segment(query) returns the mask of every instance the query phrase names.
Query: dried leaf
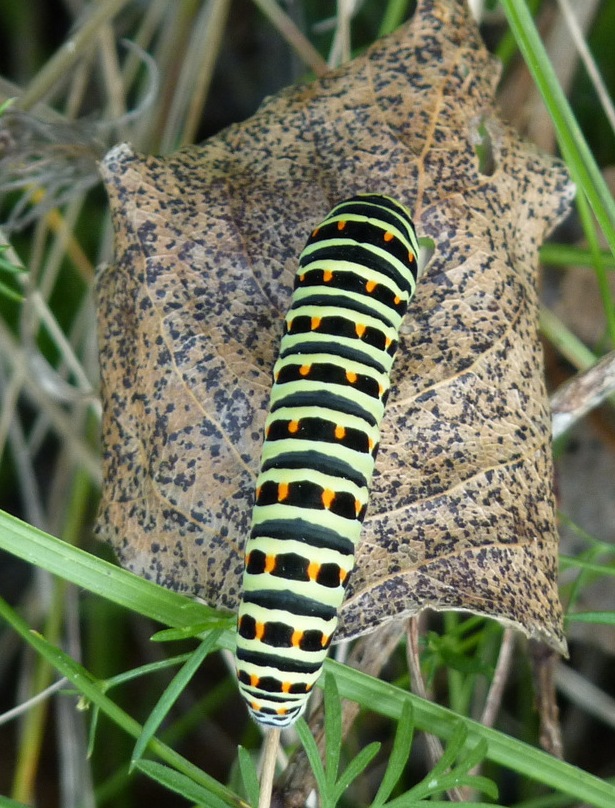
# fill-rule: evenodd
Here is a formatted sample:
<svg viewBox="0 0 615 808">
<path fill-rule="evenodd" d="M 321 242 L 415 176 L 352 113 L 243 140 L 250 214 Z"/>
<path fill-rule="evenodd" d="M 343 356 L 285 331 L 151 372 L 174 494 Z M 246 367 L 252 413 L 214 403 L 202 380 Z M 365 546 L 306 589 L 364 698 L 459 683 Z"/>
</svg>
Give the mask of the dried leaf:
<svg viewBox="0 0 615 808">
<path fill-rule="evenodd" d="M 104 405 L 105 485 L 98 530 L 114 544 L 122 563 L 140 574 L 226 609 L 236 608 L 272 369 L 299 253 L 310 230 L 339 198 L 366 191 L 394 194 L 414 211 L 418 232 L 436 242 L 435 258 L 420 284 L 400 345 L 363 538 L 337 638 L 355 636 L 384 622 L 425 609 L 460 609 L 491 616 L 564 650 L 557 586 L 557 537 L 554 522 L 549 417 L 537 331 L 537 249 L 545 235 L 565 213 L 574 190 L 562 165 L 521 142 L 496 114 L 493 95 L 498 73 L 461 0 L 423 0 L 412 23 L 374 45 L 365 55 L 314 84 L 292 88 L 266 101 L 256 115 L 203 144 L 163 158 L 139 156 L 123 145 L 110 152 L 103 166 L 116 228 L 117 260 L 99 279 L 99 308 Z"/>
</svg>

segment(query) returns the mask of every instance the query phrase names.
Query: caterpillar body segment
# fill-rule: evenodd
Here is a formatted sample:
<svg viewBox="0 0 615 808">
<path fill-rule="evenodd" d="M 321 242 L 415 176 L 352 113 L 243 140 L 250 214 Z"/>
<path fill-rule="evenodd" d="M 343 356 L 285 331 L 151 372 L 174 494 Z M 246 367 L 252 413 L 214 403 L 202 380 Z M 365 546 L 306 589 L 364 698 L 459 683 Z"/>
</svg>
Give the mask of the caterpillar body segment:
<svg viewBox="0 0 615 808">
<path fill-rule="evenodd" d="M 389 375 L 397 346 L 400 324 L 416 287 L 418 244 L 412 221 L 404 206 L 387 196 L 366 193 L 339 203 L 312 233 L 300 257 L 295 286 L 276 363 L 250 535 L 247 542 L 242 597 L 239 609 L 236 659 L 239 688 L 252 716 L 260 723 L 280 727 L 291 725 L 304 711 L 311 690 L 319 676 L 335 629 L 360 536 L 379 440 L 379 429 L 390 384 Z"/>
</svg>

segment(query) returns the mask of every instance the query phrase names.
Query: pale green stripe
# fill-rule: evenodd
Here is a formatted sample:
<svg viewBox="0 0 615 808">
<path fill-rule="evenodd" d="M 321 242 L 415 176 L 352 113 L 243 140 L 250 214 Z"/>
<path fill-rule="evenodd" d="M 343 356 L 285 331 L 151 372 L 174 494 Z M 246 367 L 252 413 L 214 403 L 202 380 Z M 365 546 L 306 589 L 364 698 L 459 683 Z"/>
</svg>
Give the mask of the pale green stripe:
<svg viewBox="0 0 615 808">
<path fill-rule="evenodd" d="M 258 623 L 279 622 L 293 628 L 298 628 L 303 631 L 310 630 L 321 631 L 326 634 L 330 634 L 335 628 L 338 622 L 336 617 L 328 620 L 315 616 L 298 616 L 282 609 L 276 608 L 268 608 L 255 604 L 246 602 L 241 604 L 239 612 L 240 617 L 246 615 L 253 617 Z M 258 650 L 264 650 L 263 646 L 267 648 L 275 648 L 272 646 L 268 646 L 260 640 L 248 640 L 238 636 L 238 645 L 240 640 L 243 648 L 248 648 L 247 643 L 258 643 Z M 312 652 L 308 652 L 292 647 L 288 650 L 299 651 L 309 660 Z M 340 604 L 343 597 L 343 591 L 339 600 Z M 262 580 L 257 588 L 262 588 Z M 254 591 L 255 587 L 245 591 Z M 276 653 L 273 649 L 270 653 Z M 295 658 L 304 658 L 299 656 Z"/>
<path fill-rule="evenodd" d="M 270 401 L 272 406 L 277 403 L 283 403 L 286 398 L 295 394 L 329 392 L 349 401 L 353 404 L 359 406 L 373 416 L 379 424 L 382 419 L 384 412 L 384 404 L 380 399 L 376 399 L 357 389 L 352 384 L 334 384 L 326 382 L 311 381 L 307 378 L 301 380 L 284 383 L 277 383 L 272 387 Z"/>
<path fill-rule="evenodd" d="M 370 357 L 384 367 L 385 371 L 389 373 L 394 359 L 386 352 L 360 341 L 356 338 L 340 337 L 311 331 L 305 333 L 293 335 L 289 334 L 284 335 L 281 345 L 281 353 L 297 346 L 301 347 L 303 352 L 308 351 L 311 343 L 320 343 L 328 341 L 334 341 L 335 343 L 356 351 L 360 351 Z M 347 360 L 343 358 L 335 356 L 335 361 L 342 363 Z"/>
<path fill-rule="evenodd" d="M 361 525 L 357 520 L 347 519 L 325 510 L 306 509 L 296 506 L 284 505 L 276 504 L 254 507 L 252 520 L 254 525 L 259 525 L 266 521 L 277 519 L 288 519 L 299 518 L 307 520 L 316 525 L 328 528 L 338 533 L 356 545 L 360 539 Z"/>
<path fill-rule="evenodd" d="M 284 578 L 265 574 L 255 575 L 244 573 L 243 586 L 244 591 L 259 591 L 266 589 L 277 592 L 286 591 L 291 587 L 294 594 L 317 600 L 324 605 L 339 609 L 344 597 L 344 591 L 342 587 L 334 588 L 323 587 L 310 581 L 290 581 Z M 347 567 L 342 566 L 350 571 L 353 565 L 354 557 L 346 557 L 345 563 Z M 293 623 L 298 619 L 296 615 L 286 618 L 284 622 Z M 316 550 L 312 548 L 313 552 L 324 553 L 329 552 L 320 548 Z M 244 603 L 240 607 L 240 614 L 243 613 Z M 330 559 L 323 559 L 323 564 Z"/>
<path fill-rule="evenodd" d="M 261 460 L 261 466 L 268 460 L 273 459 L 281 453 L 288 453 L 312 451 L 317 451 L 324 455 L 333 456 L 347 463 L 362 474 L 369 484 L 373 473 L 374 459 L 370 453 L 357 451 L 348 447 L 326 442 L 318 442 L 293 438 L 274 441 L 264 441 Z"/>
<path fill-rule="evenodd" d="M 303 651 L 295 647 L 283 647 L 283 648 L 265 645 L 261 640 L 247 640 L 239 635 L 237 637 L 237 648 L 250 652 L 259 653 L 269 653 L 273 655 L 279 655 L 289 659 L 305 662 L 312 664 L 322 664 L 328 653 L 326 649 L 314 652 Z M 297 618 L 295 615 L 295 621 L 302 626 L 304 618 Z M 286 677 L 286 672 L 281 671 L 276 675 Z M 334 621 L 331 631 L 335 630 L 337 621 Z M 285 622 L 292 626 L 293 624 L 289 619 L 282 622 Z M 259 666 L 262 671 L 264 666 Z"/>
</svg>

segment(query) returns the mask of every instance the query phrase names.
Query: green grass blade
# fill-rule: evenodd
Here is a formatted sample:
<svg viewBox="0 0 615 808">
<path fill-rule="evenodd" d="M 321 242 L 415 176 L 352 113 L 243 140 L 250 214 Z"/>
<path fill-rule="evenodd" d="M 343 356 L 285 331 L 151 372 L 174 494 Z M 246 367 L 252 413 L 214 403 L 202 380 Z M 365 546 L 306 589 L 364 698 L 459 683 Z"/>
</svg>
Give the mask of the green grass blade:
<svg viewBox="0 0 615 808">
<path fill-rule="evenodd" d="M 615 253 L 615 203 L 589 148 L 552 67 L 525 0 L 501 0 L 511 29 L 551 117 L 562 152 L 577 184 L 585 193 L 612 251 Z"/>
<path fill-rule="evenodd" d="M 171 791 L 181 795 L 187 800 L 211 808 L 228 808 L 227 803 L 200 786 L 188 777 L 164 765 L 150 761 L 140 760 L 135 763 L 136 768 Z"/>
<path fill-rule="evenodd" d="M 186 627 L 200 624 L 220 614 L 204 605 L 150 582 L 50 535 L 0 510 L 0 548 L 36 566 L 73 583 L 77 586 L 166 625 L 176 627 Z"/>
<path fill-rule="evenodd" d="M 567 613 L 567 620 L 571 622 L 579 622 L 606 625 L 615 625 L 615 612 L 606 612 L 595 611 L 591 612 L 587 612 Z"/>
</svg>

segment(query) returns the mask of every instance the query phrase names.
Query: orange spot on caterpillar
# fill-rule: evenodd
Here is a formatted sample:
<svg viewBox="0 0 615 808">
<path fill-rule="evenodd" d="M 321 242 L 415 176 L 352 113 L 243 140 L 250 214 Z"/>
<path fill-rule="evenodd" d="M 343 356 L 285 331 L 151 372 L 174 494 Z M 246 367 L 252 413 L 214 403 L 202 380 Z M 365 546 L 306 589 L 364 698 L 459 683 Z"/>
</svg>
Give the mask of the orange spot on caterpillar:
<svg viewBox="0 0 615 808">
<path fill-rule="evenodd" d="M 392 342 L 391 338 L 387 336 L 385 340 L 385 348 L 389 348 Z"/>
<path fill-rule="evenodd" d="M 336 496 L 335 492 L 329 489 L 324 489 L 321 498 L 323 504 L 326 509 L 330 508 L 334 501 Z"/>
<path fill-rule="evenodd" d="M 344 583 L 344 582 L 348 576 L 348 572 L 340 567 L 339 575 L 340 585 Z"/>
<path fill-rule="evenodd" d="M 347 222 L 343 220 L 337 222 L 337 229 L 340 231 L 344 230 L 347 224 Z"/>
<path fill-rule="evenodd" d="M 341 440 L 345 437 L 346 431 L 345 427 L 344 427 L 340 425 L 336 425 L 335 429 L 335 433 L 334 433 L 337 440 Z"/>
<path fill-rule="evenodd" d="M 276 713 L 281 716 L 284 715 L 286 715 L 287 711 L 287 709 L 285 708 L 280 708 L 276 710 Z"/>
<path fill-rule="evenodd" d="M 251 702 L 250 705 L 251 709 L 256 712 L 260 711 L 262 709 L 261 708 L 259 704 L 255 702 Z"/>
<path fill-rule="evenodd" d="M 289 491 L 289 487 L 288 483 L 278 483 L 278 502 L 282 502 L 288 497 Z"/>
<path fill-rule="evenodd" d="M 408 254 L 408 259 L 410 263 L 413 263 L 416 259 L 414 253 L 411 251 L 409 251 Z"/>
<path fill-rule="evenodd" d="M 255 628 L 255 639 L 259 640 L 259 641 L 263 639 L 265 628 L 265 624 L 263 623 L 258 623 L 257 621 Z"/>
<path fill-rule="evenodd" d="M 301 376 L 308 376 L 311 370 L 311 366 L 309 365 L 303 365 L 302 367 L 301 365 L 299 372 Z"/>
<path fill-rule="evenodd" d="M 357 518 L 362 508 L 362 503 L 357 499 L 355 499 L 355 511 Z"/>
<path fill-rule="evenodd" d="M 312 231 L 312 237 L 316 237 L 318 234 L 320 230 L 320 227 L 318 227 Z"/>
<path fill-rule="evenodd" d="M 289 422 L 288 427 L 288 432 L 292 434 L 296 433 L 299 429 L 299 421 L 294 420 Z"/>
<path fill-rule="evenodd" d="M 385 391 L 385 389 L 383 385 L 379 384 L 379 398 L 380 396 L 381 398 Z"/>
<path fill-rule="evenodd" d="M 368 447 L 370 451 L 372 451 L 374 447 L 374 441 L 372 438 L 368 438 Z"/>
<path fill-rule="evenodd" d="M 362 338 L 365 332 L 366 328 L 366 326 L 362 324 L 358 323 L 355 326 L 355 331 L 358 337 Z"/>
<path fill-rule="evenodd" d="M 328 644 L 329 640 L 329 638 L 328 636 L 323 634 L 321 638 L 321 646 L 322 648 L 326 648 Z"/>
<path fill-rule="evenodd" d="M 357 374 L 354 372 L 350 371 L 346 371 L 346 378 L 350 384 L 352 384 L 356 383 L 357 379 Z"/>
<path fill-rule="evenodd" d="M 250 686 L 254 687 L 258 687 L 259 681 L 259 676 L 255 674 L 251 674 L 250 677 Z"/>
<path fill-rule="evenodd" d="M 301 283 L 303 283 L 305 279 L 305 273 L 302 273 L 298 275 L 298 278 Z"/>
<path fill-rule="evenodd" d="M 319 327 L 321 322 L 321 318 L 319 317 L 312 317 L 311 320 L 311 329 L 316 331 Z"/>
<path fill-rule="evenodd" d="M 333 272 L 330 270 L 325 270 L 323 274 L 323 282 L 327 283 L 331 281 L 333 277 Z"/>
<path fill-rule="evenodd" d="M 391 241 L 394 237 L 393 233 L 389 231 L 386 231 L 383 236 L 385 242 L 387 242 Z"/>
<path fill-rule="evenodd" d="M 394 299 L 394 301 L 395 305 L 399 305 L 400 301 L 401 303 L 401 299 L 400 297 L 396 295 Z"/>
<path fill-rule="evenodd" d="M 270 573 L 274 571 L 276 566 L 276 555 L 267 555 L 266 557 L 264 569 L 265 573 Z"/>
<path fill-rule="evenodd" d="M 256 500 L 258 501 L 260 497 L 261 491 L 262 490 L 261 486 L 258 486 L 256 489 Z"/>
<path fill-rule="evenodd" d="M 289 682 L 283 682 L 281 685 L 281 692 L 286 694 L 290 693 L 291 688 L 292 684 Z"/>
<path fill-rule="evenodd" d="M 372 293 L 376 288 L 377 287 L 377 283 L 375 281 L 371 280 L 366 283 L 366 290 L 368 293 Z"/>
<path fill-rule="evenodd" d="M 320 570 L 320 564 L 316 562 L 311 562 L 308 566 L 307 574 L 310 581 L 316 581 Z"/>
<path fill-rule="evenodd" d="M 291 643 L 293 647 L 299 647 L 303 636 L 303 631 L 299 630 L 294 630 L 291 639 Z"/>
</svg>

